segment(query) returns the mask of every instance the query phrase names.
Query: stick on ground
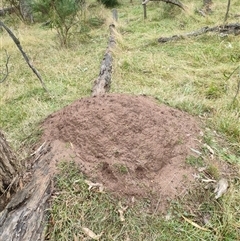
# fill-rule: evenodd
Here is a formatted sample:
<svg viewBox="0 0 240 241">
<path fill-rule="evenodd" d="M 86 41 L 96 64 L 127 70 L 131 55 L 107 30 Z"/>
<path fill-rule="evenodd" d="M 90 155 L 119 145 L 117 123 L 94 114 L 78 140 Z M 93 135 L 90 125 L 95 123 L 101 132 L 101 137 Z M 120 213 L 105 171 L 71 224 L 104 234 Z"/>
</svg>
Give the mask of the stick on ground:
<svg viewBox="0 0 240 241">
<path fill-rule="evenodd" d="M 20 43 L 20 42 L 9 28 L 0 20 L 0 26 L 1 26 L 7 31 L 9 35 L 17 46 L 20 51 L 22 54 L 25 60 L 34 73 L 38 78 L 40 81 L 43 88 L 47 93 L 48 91 L 45 84 L 42 79 L 39 73 L 38 72 L 30 62 L 28 57 L 25 52 L 24 52 Z"/>
<path fill-rule="evenodd" d="M 175 35 L 168 37 L 160 37 L 158 40 L 159 43 L 163 43 L 173 41 L 175 41 L 186 38 L 187 37 L 193 37 L 197 36 L 210 32 L 214 32 L 224 34 L 230 34 L 239 35 L 240 33 L 240 24 L 238 23 L 232 23 L 234 24 L 221 25 L 213 27 L 209 27 L 207 26 L 197 30 L 187 33 L 179 35 Z"/>
</svg>

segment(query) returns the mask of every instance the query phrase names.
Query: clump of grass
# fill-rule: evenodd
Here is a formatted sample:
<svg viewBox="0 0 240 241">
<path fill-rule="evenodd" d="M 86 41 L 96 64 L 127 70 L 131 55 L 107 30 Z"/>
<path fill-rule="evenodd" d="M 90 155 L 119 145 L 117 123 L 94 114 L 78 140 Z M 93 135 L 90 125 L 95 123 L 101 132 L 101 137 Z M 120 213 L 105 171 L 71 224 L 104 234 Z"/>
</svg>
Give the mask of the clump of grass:
<svg viewBox="0 0 240 241">
<path fill-rule="evenodd" d="M 190 165 L 195 167 L 199 167 L 203 166 L 204 163 L 201 157 L 192 156 L 188 156 L 186 159 L 186 163 Z"/>
</svg>

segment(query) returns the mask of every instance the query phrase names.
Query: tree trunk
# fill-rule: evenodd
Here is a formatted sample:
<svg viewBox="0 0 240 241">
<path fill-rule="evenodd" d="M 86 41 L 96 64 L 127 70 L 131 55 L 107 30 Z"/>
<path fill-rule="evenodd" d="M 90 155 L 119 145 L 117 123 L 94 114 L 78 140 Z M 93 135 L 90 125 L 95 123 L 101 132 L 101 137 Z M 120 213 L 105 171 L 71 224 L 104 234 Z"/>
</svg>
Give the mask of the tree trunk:
<svg viewBox="0 0 240 241">
<path fill-rule="evenodd" d="M 3 134 L 0 130 L 0 196 L 4 195 L 6 192 L 11 191 L 16 191 L 16 181 L 18 174 L 18 173 L 20 166 L 16 158 L 9 145 L 5 139 Z M 1 204 L 0 206 L 0 212 L 1 210 Z"/>
</svg>

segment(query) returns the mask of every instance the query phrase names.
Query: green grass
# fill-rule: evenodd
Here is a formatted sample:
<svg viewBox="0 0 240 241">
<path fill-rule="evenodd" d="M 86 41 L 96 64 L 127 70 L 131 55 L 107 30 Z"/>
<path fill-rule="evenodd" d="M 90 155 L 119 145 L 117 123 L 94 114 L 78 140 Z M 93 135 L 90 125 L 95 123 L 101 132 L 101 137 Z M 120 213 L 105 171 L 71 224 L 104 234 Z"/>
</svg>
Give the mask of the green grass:
<svg viewBox="0 0 240 241">
<path fill-rule="evenodd" d="M 224 38 L 214 33 L 163 44 L 156 42 L 159 37 L 186 33 L 205 26 L 214 26 L 223 22 L 226 6 L 226 0 L 219 0 L 213 7 L 213 13 L 205 18 L 199 15 L 195 10 L 201 8 L 201 2 L 183 1 L 188 7 L 187 13 L 162 2 L 149 2 L 147 9 L 148 18 L 144 21 L 142 5 L 134 0 L 132 4 L 127 1 L 121 1 L 121 5 L 117 7 L 119 19 L 117 24 L 117 46 L 114 50 L 114 69 L 112 79 L 111 93 L 120 93 L 143 94 L 155 97 L 159 102 L 180 109 L 200 118 L 204 127 L 203 141 L 214 150 L 214 161 L 231 164 L 234 170 L 230 177 L 230 188 L 226 194 L 217 202 L 210 191 L 206 192 L 203 187 L 190 193 L 180 200 L 175 200 L 172 204 L 168 219 L 156 213 L 152 214 L 147 212 L 149 203 L 144 201 L 129 207 L 125 213 L 125 222 L 120 221 L 118 211 L 119 207 L 118 200 L 106 193 L 89 192 L 83 176 L 73 164 L 63 163 L 60 167 L 61 173 L 56 178 L 56 193 L 52 200 L 49 227 L 49 240 L 85 240 L 86 236 L 82 231 L 82 227 L 86 227 L 98 234 L 104 232 L 100 240 L 199 240 L 234 241 L 240 239 L 239 179 L 240 147 L 240 94 L 233 100 L 237 92 L 237 85 L 240 80 L 238 71 L 232 73 L 239 65 L 240 47 L 239 36 L 230 35 Z M 88 9 L 78 32 L 74 36 L 68 49 L 60 48 L 55 31 L 42 27 L 40 23 L 28 26 L 20 22 L 11 16 L 7 16 L 4 20 L 20 40 L 23 48 L 41 74 L 50 94 L 45 93 L 39 81 L 29 68 L 11 39 L 4 31 L 0 30 L 0 70 L 5 68 L 5 48 L 10 56 L 9 75 L 6 81 L 0 84 L 0 127 L 15 150 L 22 149 L 18 156 L 25 157 L 29 151 L 29 146 L 34 143 L 39 136 L 39 123 L 52 113 L 80 98 L 91 95 L 92 84 L 98 74 L 101 61 L 107 45 L 110 10 L 104 9 L 92 1 Z M 185 161 L 194 166 L 201 166 L 207 164 L 209 175 L 216 178 L 220 175 L 207 148 L 202 148 L 203 159 L 191 158 Z M 239 13 L 240 5 L 239 0 L 232 0 L 228 22 L 236 22 L 234 15 Z M 204 231 L 183 220 L 182 215 L 200 225 L 210 229 L 210 231 Z M 204 226 L 202 220 L 205 213 L 211 216 L 210 226 Z M 123 166 L 115 167 L 124 175 L 128 170 Z M 124 206 L 126 201 L 121 200 Z"/>
</svg>

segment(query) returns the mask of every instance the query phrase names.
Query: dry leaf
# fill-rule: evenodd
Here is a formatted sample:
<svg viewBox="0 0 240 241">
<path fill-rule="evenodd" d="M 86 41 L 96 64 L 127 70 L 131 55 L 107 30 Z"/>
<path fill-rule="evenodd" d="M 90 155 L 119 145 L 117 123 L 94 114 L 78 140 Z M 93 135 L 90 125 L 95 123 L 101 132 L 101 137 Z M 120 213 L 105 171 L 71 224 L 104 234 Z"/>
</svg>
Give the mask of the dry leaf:
<svg viewBox="0 0 240 241">
<path fill-rule="evenodd" d="M 121 202 L 119 202 L 120 209 L 118 209 L 119 214 L 120 218 L 120 221 L 123 222 L 125 221 L 124 214 L 125 211 L 127 210 L 128 206 L 124 207 L 121 205 Z"/>
<path fill-rule="evenodd" d="M 228 181 L 224 178 L 221 179 L 217 182 L 216 187 L 214 191 L 215 194 L 216 192 L 216 194 L 215 198 L 217 199 L 221 197 L 224 193 L 226 193 L 227 190 L 229 185 L 228 186 Z"/>
<path fill-rule="evenodd" d="M 126 221 L 125 220 L 123 213 L 123 210 L 120 209 L 118 210 L 119 214 L 121 223 L 122 222 Z"/>
<path fill-rule="evenodd" d="M 85 182 L 89 187 L 88 188 L 89 192 L 92 188 L 94 188 L 98 187 L 99 188 L 99 192 L 103 192 L 104 189 L 103 184 L 99 183 L 94 183 L 88 180 L 85 180 Z"/>
<path fill-rule="evenodd" d="M 205 143 L 204 145 L 209 151 L 213 156 L 215 153 L 213 149 L 208 145 Z"/>
<path fill-rule="evenodd" d="M 103 233 L 102 231 L 101 233 L 97 235 L 91 230 L 85 227 L 82 227 L 82 230 L 84 233 L 85 234 L 89 237 L 94 240 L 99 240 Z"/>
<path fill-rule="evenodd" d="M 11 195 L 9 191 L 8 191 L 6 196 L 8 200 L 9 198 L 10 200 Z"/>
</svg>

